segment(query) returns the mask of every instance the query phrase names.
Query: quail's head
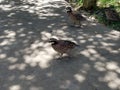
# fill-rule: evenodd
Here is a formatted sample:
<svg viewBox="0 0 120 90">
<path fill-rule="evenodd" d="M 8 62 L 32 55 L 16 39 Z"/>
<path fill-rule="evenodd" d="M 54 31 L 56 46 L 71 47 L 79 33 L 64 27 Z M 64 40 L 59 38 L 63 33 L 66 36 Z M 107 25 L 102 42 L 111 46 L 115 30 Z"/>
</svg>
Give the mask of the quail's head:
<svg viewBox="0 0 120 90">
<path fill-rule="evenodd" d="M 47 41 L 52 44 L 58 43 L 56 42 L 59 41 L 55 38 L 51 38 Z"/>
<path fill-rule="evenodd" d="M 66 7 L 66 12 L 68 13 L 72 12 L 72 11 L 71 7 Z"/>
<path fill-rule="evenodd" d="M 111 14 L 110 15 L 116 12 L 114 9 L 109 8 L 105 8 L 105 14 L 109 14 L 107 15 Z"/>
</svg>

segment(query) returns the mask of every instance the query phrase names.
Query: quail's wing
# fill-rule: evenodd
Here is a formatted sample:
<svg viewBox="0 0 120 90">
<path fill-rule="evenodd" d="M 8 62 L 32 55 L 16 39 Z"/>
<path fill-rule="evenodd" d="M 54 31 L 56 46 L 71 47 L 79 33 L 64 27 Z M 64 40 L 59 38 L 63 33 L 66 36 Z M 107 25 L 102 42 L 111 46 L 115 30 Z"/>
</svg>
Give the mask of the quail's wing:
<svg viewBox="0 0 120 90">
<path fill-rule="evenodd" d="M 80 13 L 76 13 L 75 15 L 78 20 L 86 20 Z"/>
<path fill-rule="evenodd" d="M 62 42 L 61 40 L 61 45 L 66 48 L 70 48 L 71 49 L 75 47 L 77 45 L 75 43 L 70 41 L 64 40 Z"/>
</svg>

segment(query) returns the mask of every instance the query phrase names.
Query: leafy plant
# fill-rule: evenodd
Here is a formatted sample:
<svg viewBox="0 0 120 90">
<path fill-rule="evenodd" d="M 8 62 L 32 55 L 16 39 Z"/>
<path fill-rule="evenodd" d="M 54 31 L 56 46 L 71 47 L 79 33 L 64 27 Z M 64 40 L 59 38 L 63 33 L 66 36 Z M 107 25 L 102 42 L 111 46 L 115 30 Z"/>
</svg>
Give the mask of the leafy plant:
<svg viewBox="0 0 120 90">
<path fill-rule="evenodd" d="M 120 31 L 120 22 L 113 22 L 109 23 L 106 18 L 105 15 L 104 8 L 106 7 L 110 7 L 117 11 L 119 14 L 120 16 L 120 1 L 118 0 L 97 0 L 97 6 L 93 11 L 92 15 L 94 15 L 98 21 L 98 22 L 102 23 L 111 28 L 113 28 L 119 31 Z M 75 3 L 74 6 L 76 7 L 84 5 L 83 4 L 83 0 L 76 0 L 76 5 Z M 75 0 L 71 0 L 74 1 L 75 1 Z M 97 12 L 99 13 L 96 13 Z"/>
</svg>

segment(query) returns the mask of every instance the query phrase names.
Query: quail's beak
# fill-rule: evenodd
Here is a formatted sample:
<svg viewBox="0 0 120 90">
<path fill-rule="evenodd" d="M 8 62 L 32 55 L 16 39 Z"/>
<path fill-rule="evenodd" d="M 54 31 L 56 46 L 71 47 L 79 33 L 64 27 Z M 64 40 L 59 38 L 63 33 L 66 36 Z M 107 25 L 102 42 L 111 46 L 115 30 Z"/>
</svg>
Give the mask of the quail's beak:
<svg viewBox="0 0 120 90">
<path fill-rule="evenodd" d="M 46 41 L 49 43 L 54 42 L 50 39 Z"/>
<path fill-rule="evenodd" d="M 50 40 L 46 40 L 46 42 L 50 43 L 52 41 Z"/>
<path fill-rule="evenodd" d="M 47 41 L 50 43 L 53 41 L 49 40 Z"/>
</svg>

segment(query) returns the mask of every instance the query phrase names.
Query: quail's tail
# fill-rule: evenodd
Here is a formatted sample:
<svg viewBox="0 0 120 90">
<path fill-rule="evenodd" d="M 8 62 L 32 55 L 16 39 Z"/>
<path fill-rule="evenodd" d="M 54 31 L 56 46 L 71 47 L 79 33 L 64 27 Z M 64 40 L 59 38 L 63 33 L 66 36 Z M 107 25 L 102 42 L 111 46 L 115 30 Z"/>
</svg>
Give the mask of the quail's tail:
<svg viewBox="0 0 120 90">
<path fill-rule="evenodd" d="M 80 20 L 83 21 L 84 21 L 88 20 L 84 17 L 82 15 Z"/>
<path fill-rule="evenodd" d="M 76 45 L 76 47 L 80 47 L 80 45 Z"/>
<path fill-rule="evenodd" d="M 80 55 L 80 52 L 84 50 L 83 47 L 82 49 L 80 45 L 76 45 L 74 49 L 72 49 L 69 53 L 70 56 L 76 56 Z"/>
<path fill-rule="evenodd" d="M 76 45 L 76 50 L 79 51 L 77 50 L 81 51 L 84 50 L 80 45 Z"/>
</svg>

